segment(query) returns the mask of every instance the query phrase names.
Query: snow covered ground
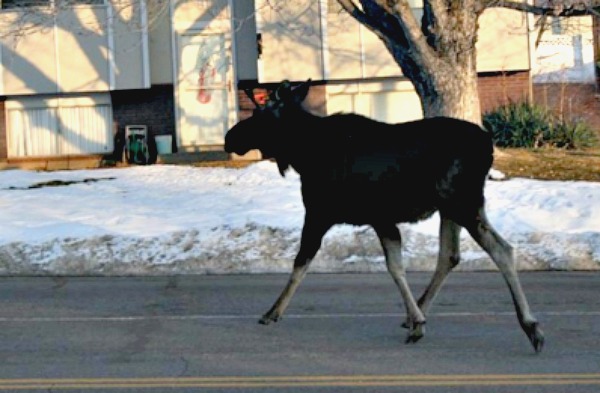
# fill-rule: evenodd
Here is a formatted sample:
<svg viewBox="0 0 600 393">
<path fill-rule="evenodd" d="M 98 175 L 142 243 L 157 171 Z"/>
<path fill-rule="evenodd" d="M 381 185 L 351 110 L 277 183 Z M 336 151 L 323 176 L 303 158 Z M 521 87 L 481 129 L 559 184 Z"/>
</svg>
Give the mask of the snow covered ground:
<svg viewBox="0 0 600 393">
<path fill-rule="evenodd" d="M 299 176 L 291 170 L 282 179 L 274 163 L 262 161 L 242 169 L 204 168 L 173 165 L 157 165 L 106 169 L 42 172 L 19 170 L 0 170 L 0 274 L 95 274 L 106 275 L 127 274 L 238 273 L 289 272 L 298 246 L 304 211 L 301 200 Z M 488 217 L 498 231 L 514 246 L 519 270 L 600 270 L 600 182 L 541 181 L 515 178 L 503 181 L 488 181 L 486 191 Z M 385 265 L 380 246 L 371 228 L 337 225 L 328 233 L 310 271 L 328 272 L 385 271 Z M 438 244 L 437 235 L 439 219 L 437 215 L 418 224 L 400 225 L 404 241 L 405 261 L 409 270 L 432 270 L 436 260 Z M 484 252 L 462 231 L 462 260 L 458 270 L 488 270 L 496 268 Z"/>
</svg>

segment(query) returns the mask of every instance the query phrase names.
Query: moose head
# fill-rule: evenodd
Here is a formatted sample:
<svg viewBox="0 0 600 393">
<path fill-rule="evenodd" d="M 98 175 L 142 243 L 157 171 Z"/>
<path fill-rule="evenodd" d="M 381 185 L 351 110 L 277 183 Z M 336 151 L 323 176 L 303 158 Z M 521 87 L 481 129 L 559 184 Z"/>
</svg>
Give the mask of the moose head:
<svg viewBox="0 0 600 393">
<path fill-rule="evenodd" d="M 289 135 L 286 134 L 287 129 L 301 127 L 301 125 L 294 122 L 294 114 L 303 111 L 301 104 L 307 96 L 310 86 L 310 79 L 293 89 L 290 82 L 285 80 L 270 94 L 264 104 L 258 103 L 251 90 L 244 90 L 255 106 L 252 116 L 239 122 L 228 131 L 225 137 L 225 152 L 242 155 L 253 149 L 260 150 L 263 158 L 273 158 L 277 160 L 282 175 L 288 166 L 285 154 L 287 150 Z"/>
</svg>

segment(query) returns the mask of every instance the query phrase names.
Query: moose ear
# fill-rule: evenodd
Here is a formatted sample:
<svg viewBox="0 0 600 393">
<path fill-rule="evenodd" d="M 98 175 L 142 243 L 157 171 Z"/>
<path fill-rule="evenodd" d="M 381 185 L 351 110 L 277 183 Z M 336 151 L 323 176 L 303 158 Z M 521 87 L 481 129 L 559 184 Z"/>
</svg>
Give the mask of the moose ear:
<svg viewBox="0 0 600 393">
<path fill-rule="evenodd" d="M 288 102 L 292 101 L 297 104 L 303 102 L 307 95 L 310 88 L 311 79 L 309 79 L 294 89 L 292 89 L 291 83 L 287 80 L 282 81 L 273 94 L 276 100 L 281 101 Z"/>
<path fill-rule="evenodd" d="M 293 90 L 293 94 L 294 102 L 299 103 L 303 102 L 307 95 L 309 91 L 311 83 L 311 79 L 309 78 L 308 80 L 297 87 Z"/>
<path fill-rule="evenodd" d="M 291 95 L 291 84 L 289 80 L 283 80 L 273 93 L 274 96 L 276 100 L 288 100 Z"/>
<path fill-rule="evenodd" d="M 279 89 L 283 90 L 283 89 L 287 90 L 291 90 L 291 82 L 288 80 L 283 80 L 278 88 Z"/>
<path fill-rule="evenodd" d="M 289 168 L 289 162 L 280 158 L 276 159 L 276 160 L 279 172 L 282 177 L 285 177 L 285 173 Z"/>
</svg>

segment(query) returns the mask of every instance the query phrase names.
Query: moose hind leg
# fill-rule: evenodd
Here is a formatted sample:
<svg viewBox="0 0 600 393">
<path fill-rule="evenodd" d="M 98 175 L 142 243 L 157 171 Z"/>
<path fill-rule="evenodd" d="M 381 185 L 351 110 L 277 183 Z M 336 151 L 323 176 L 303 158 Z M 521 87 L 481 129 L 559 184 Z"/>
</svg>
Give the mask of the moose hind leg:
<svg viewBox="0 0 600 393">
<path fill-rule="evenodd" d="M 387 268 L 400 292 L 406 308 L 407 316 L 407 320 L 410 321 L 409 333 L 406 339 L 406 343 L 415 342 L 422 338 L 424 334 L 425 317 L 419 308 L 414 298 L 407 282 L 405 269 L 402 262 L 401 247 L 401 236 L 399 231 L 395 224 L 378 224 L 373 226 L 380 240 L 385 256 Z"/>
<path fill-rule="evenodd" d="M 439 250 L 438 261 L 433 275 L 427 287 L 417 302 L 418 306 L 425 315 L 446 279 L 451 270 L 459 263 L 460 257 L 460 232 L 462 227 L 442 215 L 440 224 L 439 243 Z M 409 328 L 412 323 L 407 317 L 407 321 L 402 326 Z"/>
<path fill-rule="evenodd" d="M 478 218 L 473 225 L 468 226 L 467 229 L 476 242 L 488 253 L 499 269 L 509 287 L 516 310 L 517 316 L 520 324 L 534 348 L 536 352 L 541 352 L 544 342 L 544 335 L 536 319 L 531 312 L 516 270 L 512 246 L 505 241 L 492 227 L 487 219 L 486 215 L 482 207 L 478 212 Z"/>
<path fill-rule="evenodd" d="M 260 318 L 259 323 L 267 325 L 272 322 L 276 322 L 281 318 L 289 304 L 290 301 L 306 274 L 310 263 L 320 248 L 322 239 L 325 234 L 332 225 L 327 225 L 317 220 L 313 220 L 307 215 L 302 232 L 300 248 L 294 261 L 293 270 L 285 287 L 280 295 L 269 311 Z"/>
</svg>

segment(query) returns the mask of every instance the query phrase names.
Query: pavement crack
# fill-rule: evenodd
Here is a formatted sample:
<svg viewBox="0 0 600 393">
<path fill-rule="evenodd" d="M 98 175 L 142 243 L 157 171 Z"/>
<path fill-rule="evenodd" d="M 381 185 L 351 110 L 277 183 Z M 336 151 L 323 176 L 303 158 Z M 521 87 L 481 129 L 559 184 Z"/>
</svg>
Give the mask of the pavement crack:
<svg viewBox="0 0 600 393">
<path fill-rule="evenodd" d="M 183 363 L 183 368 L 181 372 L 179 373 L 179 377 L 181 377 L 186 376 L 189 369 L 189 361 L 183 356 L 180 357 L 180 358 Z"/>
</svg>

